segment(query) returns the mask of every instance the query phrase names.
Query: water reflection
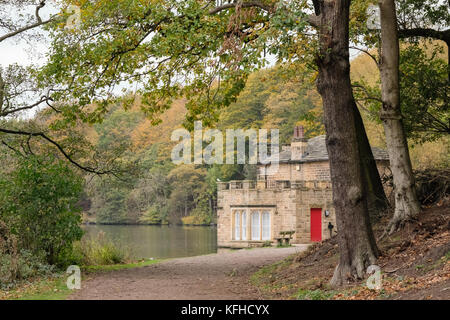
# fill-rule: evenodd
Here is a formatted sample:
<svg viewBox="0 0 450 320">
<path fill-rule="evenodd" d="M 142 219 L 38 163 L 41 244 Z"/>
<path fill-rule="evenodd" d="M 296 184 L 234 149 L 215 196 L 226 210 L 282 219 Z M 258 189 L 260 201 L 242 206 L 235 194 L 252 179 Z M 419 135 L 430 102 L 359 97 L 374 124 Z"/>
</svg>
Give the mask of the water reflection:
<svg viewBox="0 0 450 320">
<path fill-rule="evenodd" d="M 217 252 L 217 229 L 213 227 L 175 226 L 141 226 L 119 225 L 89 225 L 82 228 L 86 231 L 85 237 L 94 237 L 100 232 L 104 232 L 106 236 L 118 245 L 129 249 L 134 258 L 169 258 L 191 256 L 213 253 Z"/>
</svg>

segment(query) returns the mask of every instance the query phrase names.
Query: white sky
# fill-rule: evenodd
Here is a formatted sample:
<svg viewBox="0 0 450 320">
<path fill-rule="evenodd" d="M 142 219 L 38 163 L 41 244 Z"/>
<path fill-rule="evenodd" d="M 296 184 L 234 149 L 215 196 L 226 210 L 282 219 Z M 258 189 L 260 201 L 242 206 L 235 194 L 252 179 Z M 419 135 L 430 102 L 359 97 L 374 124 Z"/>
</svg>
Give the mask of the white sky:
<svg viewBox="0 0 450 320">
<path fill-rule="evenodd" d="M 48 43 L 46 43 L 45 38 L 46 38 L 43 29 L 38 29 L 44 37 L 37 39 L 32 38 L 27 41 L 23 40 L 19 41 L 16 39 L 19 37 L 12 37 L 0 43 L 0 64 L 3 66 L 7 66 L 15 63 L 26 66 L 32 64 L 41 64 L 45 62 L 45 54 L 47 50 Z M 40 15 L 43 20 L 47 20 L 51 14 L 58 13 L 57 8 L 48 4 L 40 10 Z M 34 14 L 35 6 L 30 6 L 25 12 L 30 14 Z M 10 13 L 12 16 L 17 15 L 17 12 L 11 9 Z"/>
</svg>

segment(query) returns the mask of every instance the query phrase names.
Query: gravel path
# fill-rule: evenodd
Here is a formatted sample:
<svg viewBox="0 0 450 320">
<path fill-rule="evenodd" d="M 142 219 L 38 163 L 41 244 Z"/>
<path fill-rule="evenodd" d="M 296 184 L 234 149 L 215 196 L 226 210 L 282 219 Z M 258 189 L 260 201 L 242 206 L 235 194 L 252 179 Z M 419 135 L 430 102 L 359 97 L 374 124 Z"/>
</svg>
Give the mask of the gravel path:
<svg viewBox="0 0 450 320">
<path fill-rule="evenodd" d="M 200 256 L 173 259 L 145 267 L 96 274 L 82 282 L 82 289 L 71 295 L 68 299 L 99 299 L 103 300 L 118 299 L 139 299 L 151 300 L 166 299 L 185 300 L 209 299 L 224 300 L 259 299 L 258 290 L 249 284 L 249 276 L 261 267 L 278 261 L 292 254 L 305 250 L 307 245 L 285 248 L 257 248 L 249 250 L 226 251 L 222 253 Z"/>
</svg>

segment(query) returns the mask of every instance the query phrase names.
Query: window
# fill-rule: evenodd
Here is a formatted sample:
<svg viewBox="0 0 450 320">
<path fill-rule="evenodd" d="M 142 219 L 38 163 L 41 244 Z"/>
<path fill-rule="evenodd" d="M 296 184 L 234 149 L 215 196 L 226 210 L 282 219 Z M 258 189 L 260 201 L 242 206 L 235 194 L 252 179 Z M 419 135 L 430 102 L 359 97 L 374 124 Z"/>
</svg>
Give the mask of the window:
<svg viewBox="0 0 450 320">
<path fill-rule="evenodd" d="M 241 222 L 242 228 L 241 227 L 242 233 L 242 240 L 247 240 L 247 215 L 245 211 L 243 211 L 242 214 L 242 218 Z"/>
<path fill-rule="evenodd" d="M 264 241 L 271 240 L 271 218 L 270 211 L 264 210 L 266 211 L 253 211 L 247 214 L 247 211 L 243 210 L 234 211 L 232 222 L 233 222 L 233 239 L 246 241 L 247 240 L 260 241 Z M 250 226 L 250 230 L 248 230 L 248 226 Z"/>
<path fill-rule="evenodd" d="M 251 239 L 254 240 L 261 240 L 260 237 L 260 228 L 261 230 L 260 223 L 260 212 L 258 211 L 254 211 L 256 212 L 252 212 L 251 217 Z"/>
<path fill-rule="evenodd" d="M 240 230 L 241 226 L 240 215 L 240 211 L 236 211 L 234 217 L 235 218 L 234 225 L 235 229 L 234 234 L 234 239 L 236 240 L 240 240 Z"/>
<path fill-rule="evenodd" d="M 262 240 L 269 240 L 271 239 L 270 232 L 270 214 L 268 211 L 264 211 L 262 214 Z"/>
</svg>

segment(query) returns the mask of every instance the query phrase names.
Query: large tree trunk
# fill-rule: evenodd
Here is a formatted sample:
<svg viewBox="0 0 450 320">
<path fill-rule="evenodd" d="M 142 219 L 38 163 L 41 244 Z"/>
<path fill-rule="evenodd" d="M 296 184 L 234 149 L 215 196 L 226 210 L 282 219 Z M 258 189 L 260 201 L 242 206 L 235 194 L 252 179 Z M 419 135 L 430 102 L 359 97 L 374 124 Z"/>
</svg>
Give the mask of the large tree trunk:
<svg viewBox="0 0 450 320">
<path fill-rule="evenodd" d="M 382 88 L 382 99 L 383 103 L 380 117 L 383 123 L 385 132 L 387 147 L 390 159 L 391 170 L 393 175 L 395 202 L 395 208 L 394 215 L 388 227 L 387 231 L 391 233 L 404 225 L 404 223 L 416 217 L 420 211 L 420 206 L 417 196 L 411 162 L 406 138 L 403 126 L 400 105 L 399 68 L 399 42 L 398 37 L 396 13 L 394 0 L 382 0 L 379 2 L 380 10 L 381 32 L 381 40 L 382 44 L 380 69 Z"/>
<path fill-rule="evenodd" d="M 350 0 L 320 1 L 320 21 L 319 40 L 320 50 L 317 62 L 319 69 L 318 90 L 323 99 L 325 128 L 327 133 L 327 148 L 330 160 L 331 178 L 333 185 L 333 198 L 337 221 L 340 259 L 331 281 L 331 285 L 341 285 L 351 280 L 364 278 L 367 267 L 375 262 L 378 256 L 378 251 L 370 224 L 368 208 L 367 190 L 364 181 L 364 170 L 361 159 L 361 153 L 358 141 L 356 119 L 356 105 L 351 88 L 349 56 L 349 12 Z"/>
<path fill-rule="evenodd" d="M 361 164 L 363 168 L 363 174 L 368 200 L 368 211 L 372 221 L 376 221 L 389 206 L 389 202 L 386 196 L 371 148 L 369 142 L 365 129 L 362 118 L 358 109 L 355 104 L 355 122 L 358 141 Z"/>
</svg>

